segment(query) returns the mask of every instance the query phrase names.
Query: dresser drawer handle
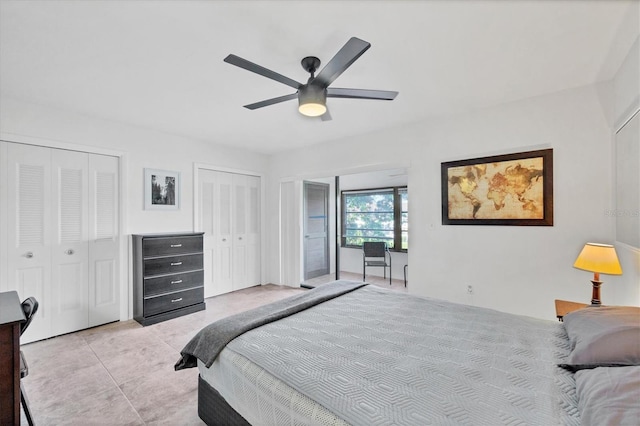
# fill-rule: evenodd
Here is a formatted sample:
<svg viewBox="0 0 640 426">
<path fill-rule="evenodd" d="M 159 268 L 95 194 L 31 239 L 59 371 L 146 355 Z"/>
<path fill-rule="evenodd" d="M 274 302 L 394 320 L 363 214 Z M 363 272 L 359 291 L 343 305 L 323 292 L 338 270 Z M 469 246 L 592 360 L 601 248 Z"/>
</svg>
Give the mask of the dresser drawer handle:
<svg viewBox="0 0 640 426">
<path fill-rule="evenodd" d="M 183 282 L 183 280 L 178 280 L 174 281 L 171 281 L 171 284 L 178 284 Z"/>
<path fill-rule="evenodd" d="M 177 248 L 182 247 L 182 244 L 171 244 L 170 247 L 173 248 Z"/>
<path fill-rule="evenodd" d="M 183 298 L 179 298 L 177 299 L 173 299 L 172 298 L 171 303 L 174 303 L 179 302 L 183 300 Z"/>
<path fill-rule="evenodd" d="M 182 262 L 173 262 L 169 265 L 174 266 L 178 266 L 182 265 Z"/>
</svg>

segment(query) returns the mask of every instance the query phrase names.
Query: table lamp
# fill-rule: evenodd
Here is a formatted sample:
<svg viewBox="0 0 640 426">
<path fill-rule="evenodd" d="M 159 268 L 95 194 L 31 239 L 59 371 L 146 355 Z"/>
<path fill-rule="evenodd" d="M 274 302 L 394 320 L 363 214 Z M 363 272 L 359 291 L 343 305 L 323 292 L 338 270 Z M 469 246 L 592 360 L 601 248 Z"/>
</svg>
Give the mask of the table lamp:
<svg viewBox="0 0 640 426">
<path fill-rule="evenodd" d="M 621 275 L 622 271 L 615 249 L 612 245 L 593 243 L 587 243 L 584 247 L 573 265 L 576 268 L 592 272 L 594 273 L 591 305 L 601 305 L 600 294 L 600 287 L 602 283 L 599 276 L 600 273 L 612 275 Z"/>
</svg>

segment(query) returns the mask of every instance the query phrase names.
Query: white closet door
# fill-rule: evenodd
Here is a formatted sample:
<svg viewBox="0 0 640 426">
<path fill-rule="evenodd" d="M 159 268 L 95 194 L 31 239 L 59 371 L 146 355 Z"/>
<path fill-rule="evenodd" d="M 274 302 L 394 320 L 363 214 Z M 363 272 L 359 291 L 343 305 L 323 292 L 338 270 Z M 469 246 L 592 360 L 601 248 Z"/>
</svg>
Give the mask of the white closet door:
<svg viewBox="0 0 640 426">
<path fill-rule="evenodd" d="M 247 175 L 233 174 L 233 288 L 236 290 L 260 284 L 260 177 Z"/>
<path fill-rule="evenodd" d="M 26 343 L 112 321 L 119 319 L 118 255 L 118 158 L 15 143 L 0 142 L 0 176 L 2 180 L 0 214 L 3 220 L 0 236 L 0 266 L 4 270 L 0 276 L 0 290 L 17 290 L 22 299 L 33 296 L 39 301 L 39 308 L 33 321 L 21 341 Z"/>
<path fill-rule="evenodd" d="M 233 212 L 233 289 L 236 290 L 242 289 L 250 286 L 247 270 L 249 266 L 248 261 L 247 232 L 248 222 L 247 218 L 248 214 L 248 198 L 247 175 L 233 174 L 233 191 L 232 196 Z"/>
<path fill-rule="evenodd" d="M 205 297 L 210 297 L 232 291 L 232 257 L 231 248 L 232 244 L 231 227 L 231 206 L 232 174 L 203 169 L 199 169 L 200 203 L 200 230 L 204 232 L 204 277 Z"/>
<path fill-rule="evenodd" d="M 205 285 L 205 298 L 260 284 L 260 177 L 202 169 L 198 169 L 199 187 L 199 215 L 200 231 L 204 231 Z"/>
<path fill-rule="evenodd" d="M 223 172 L 216 172 L 216 177 L 217 183 L 215 188 L 214 197 L 216 206 L 214 209 L 216 228 L 216 250 L 217 254 L 216 265 L 216 269 L 214 272 L 214 280 L 219 294 L 227 293 L 233 290 L 233 254 L 232 249 L 233 239 L 232 232 L 233 220 L 232 213 L 233 209 L 232 200 L 232 174 Z"/>
<path fill-rule="evenodd" d="M 7 281 L 6 290 L 16 290 L 22 299 L 32 296 L 38 300 L 40 306 L 29 328 L 21 338 L 23 343 L 50 337 L 53 312 L 51 308 L 51 223 L 50 218 L 52 214 L 51 149 L 3 142 L 6 147 L 7 193 Z"/>
<path fill-rule="evenodd" d="M 51 305 L 54 336 L 88 327 L 88 258 L 88 154 L 57 149 L 52 151 L 52 210 L 53 218 L 52 265 L 52 292 Z"/>
<path fill-rule="evenodd" d="M 213 211 L 215 203 L 214 196 L 215 176 L 213 172 L 199 168 L 198 174 L 199 186 L 199 217 L 199 231 L 204 232 L 203 241 L 204 286 L 204 298 L 213 296 L 217 294 L 213 278 L 214 264 L 214 248 L 215 244 L 214 237 L 214 216 Z"/>
<path fill-rule="evenodd" d="M 88 167 L 89 173 L 89 201 L 88 205 L 89 223 L 89 260 L 88 265 L 89 279 L 88 296 L 89 318 L 89 327 L 118 320 L 120 311 L 119 298 L 120 291 L 118 283 L 119 271 L 119 232 L 118 213 L 119 163 L 116 157 L 90 154 Z"/>
<path fill-rule="evenodd" d="M 260 196 L 261 190 L 260 186 L 261 182 L 260 177 L 256 176 L 247 176 L 247 193 L 248 197 L 247 202 L 248 207 L 247 212 L 246 248 L 247 276 L 247 282 L 249 286 L 259 285 L 261 282 L 260 274 L 261 270 L 260 248 L 261 240 L 260 236 L 261 232 L 260 214 L 261 210 L 260 206 L 261 202 Z"/>
</svg>

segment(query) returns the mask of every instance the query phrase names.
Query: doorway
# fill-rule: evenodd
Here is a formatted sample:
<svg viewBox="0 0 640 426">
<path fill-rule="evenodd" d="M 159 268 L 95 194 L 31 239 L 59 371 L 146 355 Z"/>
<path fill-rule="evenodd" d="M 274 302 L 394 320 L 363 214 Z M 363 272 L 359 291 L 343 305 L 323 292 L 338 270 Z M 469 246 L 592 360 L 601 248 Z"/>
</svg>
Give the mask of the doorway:
<svg viewBox="0 0 640 426">
<path fill-rule="evenodd" d="M 292 286 L 300 285 L 305 288 L 312 288 L 338 279 L 355 280 L 362 280 L 362 251 L 353 247 L 343 247 L 341 243 L 342 232 L 341 227 L 341 191 L 368 188 L 376 188 L 408 186 L 408 175 L 406 167 L 398 167 L 391 169 L 386 169 L 345 173 L 332 177 L 312 177 L 282 181 L 280 185 L 280 284 Z M 328 229 L 327 238 L 329 271 L 322 275 L 318 274 L 311 278 L 306 272 L 314 269 L 307 265 L 309 255 L 306 236 L 310 235 L 305 228 L 307 217 L 312 215 L 306 211 L 307 198 L 305 187 L 306 183 L 321 184 L 329 187 L 328 200 L 328 213 L 326 217 Z M 394 269 L 392 290 L 406 291 L 404 276 L 404 266 L 408 264 L 408 251 L 402 250 L 392 252 Z M 384 281 L 381 273 L 380 280 L 389 286 L 388 278 Z M 403 225 L 401 229 L 408 234 L 408 226 Z M 369 280 L 376 281 L 378 277 L 372 276 Z M 404 216 L 408 216 L 408 211 L 404 211 Z M 405 205 L 402 210 L 408 210 Z"/>
</svg>

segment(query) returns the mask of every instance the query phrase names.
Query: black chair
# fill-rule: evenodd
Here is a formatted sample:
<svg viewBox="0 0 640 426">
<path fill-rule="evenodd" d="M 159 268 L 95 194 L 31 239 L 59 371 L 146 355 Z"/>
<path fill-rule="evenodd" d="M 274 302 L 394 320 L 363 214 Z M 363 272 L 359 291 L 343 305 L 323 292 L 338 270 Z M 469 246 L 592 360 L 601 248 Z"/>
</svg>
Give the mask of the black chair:
<svg viewBox="0 0 640 426">
<path fill-rule="evenodd" d="M 386 277 L 386 268 L 389 267 L 389 274 L 390 286 L 392 281 L 391 268 L 391 254 L 385 242 L 364 242 L 362 248 L 363 246 L 363 282 L 366 278 L 366 267 L 383 267 L 383 273 L 385 279 Z"/>
<path fill-rule="evenodd" d="M 28 375 L 28 367 L 26 360 L 22 351 L 20 351 L 20 373 L 21 381 L 20 385 L 21 395 L 21 402 L 29 425 L 34 425 L 34 424 L 29 407 L 28 400 L 21 380 Z M 29 297 L 23 301 L 21 305 L 26 319 L 21 323 L 20 336 L 24 333 L 31 322 L 38 309 L 38 301 L 33 297 Z"/>
</svg>

